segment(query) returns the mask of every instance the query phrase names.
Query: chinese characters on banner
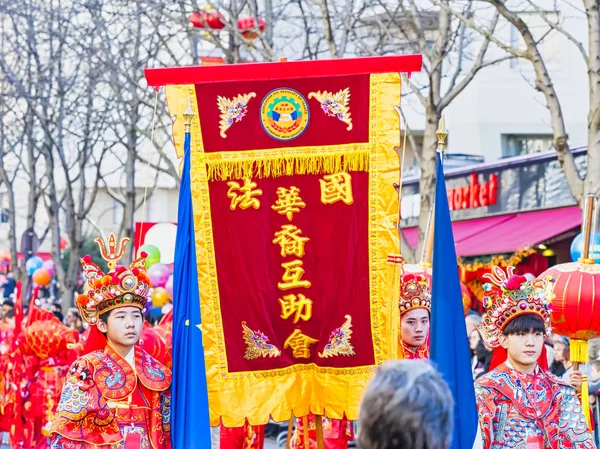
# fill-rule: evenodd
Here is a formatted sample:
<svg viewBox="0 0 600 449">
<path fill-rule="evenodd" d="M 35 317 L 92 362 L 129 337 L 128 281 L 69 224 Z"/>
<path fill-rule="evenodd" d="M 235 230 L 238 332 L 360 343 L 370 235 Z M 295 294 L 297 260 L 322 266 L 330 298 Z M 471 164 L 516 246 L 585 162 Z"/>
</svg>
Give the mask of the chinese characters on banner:
<svg viewBox="0 0 600 449">
<path fill-rule="evenodd" d="M 399 164 L 393 147 L 398 144 L 399 120 L 394 107 L 400 103 L 401 76 L 391 68 L 404 57 L 391 57 L 389 70 L 379 73 L 337 74 L 339 62 L 307 62 L 306 76 L 277 80 L 277 68 L 266 80 L 230 81 L 167 86 L 167 100 L 172 115 L 180 114 L 191 97 L 195 116 L 192 126 L 192 159 L 191 170 L 203 336 L 212 426 L 222 421 L 226 427 L 267 423 L 270 417 L 279 422 L 311 412 L 337 418 L 357 419 L 360 396 L 377 365 L 396 356 L 398 327 L 396 265 L 386 263 L 389 255 L 399 253 L 398 236 L 394 224 L 398 219 L 397 183 Z M 182 129 L 179 118 L 173 126 L 176 145 Z M 420 58 L 410 63 L 419 71 Z M 312 76 L 313 69 L 328 76 Z"/>
</svg>

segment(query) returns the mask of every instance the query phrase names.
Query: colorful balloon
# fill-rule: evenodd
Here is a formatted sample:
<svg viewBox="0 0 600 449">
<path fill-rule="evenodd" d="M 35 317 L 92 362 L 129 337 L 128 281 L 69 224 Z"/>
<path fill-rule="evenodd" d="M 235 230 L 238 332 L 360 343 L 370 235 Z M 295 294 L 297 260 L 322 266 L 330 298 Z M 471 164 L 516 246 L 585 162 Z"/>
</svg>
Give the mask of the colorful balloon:
<svg viewBox="0 0 600 449">
<path fill-rule="evenodd" d="M 168 279 L 165 285 L 165 288 L 169 293 L 172 297 L 173 295 L 173 289 L 174 275 L 171 274 Z"/>
<path fill-rule="evenodd" d="M 165 288 L 159 287 L 154 289 L 151 297 L 153 306 L 160 308 L 166 304 L 171 298 L 171 297 Z"/>
<path fill-rule="evenodd" d="M 589 259 L 593 259 L 596 263 L 600 263 L 600 234 L 596 233 L 593 233 L 590 238 Z M 571 256 L 573 261 L 576 262 L 581 258 L 583 251 L 583 233 L 579 233 L 573 240 L 570 249 Z"/>
<path fill-rule="evenodd" d="M 36 270 L 42 268 L 43 264 L 43 260 L 38 256 L 32 256 L 31 258 L 27 260 L 26 264 L 26 268 L 29 275 L 32 276 Z"/>
<path fill-rule="evenodd" d="M 32 276 L 32 280 L 37 284 L 41 286 L 45 286 L 49 284 L 51 281 L 51 276 L 49 272 L 45 269 L 43 268 L 39 268 L 34 272 Z"/>
<path fill-rule="evenodd" d="M 50 276 L 54 276 L 55 272 L 55 266 L 53 260 L 48 260 L 43 262 L 43 268 L 47 270 L 50 275 Z"/>
<path fill-rule="evenodd" d="M 151 283 L 153 287 L 164 287 L 169 278 L 171 271 L 166 265 L 158 263 L 158 264 L 153 265 L 148 269 L 147 274 L 150 279 Z"/>
<path fill-rule="evenodd" d="M 141 247 L 138 253 L 138 256 L 142 252 L 147 252 L 146 263 L 146 267 L 149 268 L 154 265 L 160 262 L 161 258 L 161 254 L 159 249 L 154 245 L 146 244 Z"/>
<path fill-rule="evenodd" d="M 170 264 L 174 262 L 174 254 L 176 242 L 177 225 L 170 223 L 157 223 L 148 230 L 144 238 L 144 244 L 153 245 L 159 249 L 161 256 L 160 262 L 164 264 Z"/>
</svg>

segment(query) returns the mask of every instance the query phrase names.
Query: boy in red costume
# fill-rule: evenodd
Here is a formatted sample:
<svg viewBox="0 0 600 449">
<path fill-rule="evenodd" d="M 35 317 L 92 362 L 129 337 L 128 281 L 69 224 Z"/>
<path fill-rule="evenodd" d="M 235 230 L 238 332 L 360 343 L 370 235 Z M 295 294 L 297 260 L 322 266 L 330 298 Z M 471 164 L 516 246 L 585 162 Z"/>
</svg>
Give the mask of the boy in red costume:
<svg viewBox="0 0 600 449">
<path fill-rule="evenodd" d="M 82 319 L 93 326 L 85 350 L 95 349 L 76 360 L 70 368 L 54 420 L 51 427 L 52 439 L 51 449 L 143 449 L 170 449 L 170 393 L 171 371 L 152 357 L 137 344 L 143 328 L 143 311 L 148 299 L 151 284 L 145 273 L 145 253 L 128 267 L 115 265 L 124 253 L 126 240 L 117 247 L 115 236 L 111 234 L 106 248 L 103 241 L 97 238 L 103 256 L 108 262 L 110 272 L 106 275 L 86 256 L 81 262 L 90 287 L 88 292 L 77 299 Z"/>
<path fill-rule="evenodd" d="M 417 274 L 408 273 L 403 276 L 401 282 L 401 290 L 399 307 L 400 311 L 400 337 L 398 354 L 400 359 L 429 359 L 429 341 L 430 320 L 431 306 L 431 290 L 424 276 Z"/>
<path fill-rule="evenodd" d="M 476 381 L 476 394 L 480 425 L 485 449 L 513 448 L 518 449 L 596 449 L 588 429 L 579 400 L 573 387 L 547 371 L 547 360 L 544 350 L 544 342 L 551 331 L 549 306 L 551 278 L 529 281 L 523 276 L 514 275 L 514 267 L 508 267 L 506 274 L 496 266 L 493 274 L 485 275 L 492 282 L 484 285 L 487 296 L 483 299 L 486 310 L 482 324 L 478 328 L 489 347 L 495 348 L 490 372 Z"/>
</svg>

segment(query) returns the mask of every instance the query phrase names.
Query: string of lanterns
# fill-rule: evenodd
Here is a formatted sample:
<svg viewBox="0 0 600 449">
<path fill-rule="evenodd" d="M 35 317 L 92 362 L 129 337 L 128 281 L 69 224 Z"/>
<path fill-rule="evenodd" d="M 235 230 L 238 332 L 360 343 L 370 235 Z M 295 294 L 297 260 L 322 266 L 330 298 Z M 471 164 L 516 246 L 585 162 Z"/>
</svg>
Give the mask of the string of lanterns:
<svg viewBox="0 0 600 449">
<path fill-rule="evenodd" d="M 218 31 L 224 29 L 226 25 L 226 19 L 223 14 L 209 6 L 204 9 L 197 12 L 192 12 L 189 19 L 193 26 L 201 29 Z M 238 19 L 237 24 L 237 28 L 242 36 L 249 41 L 256 40 L 266 28 L 266 23 L 264 19 L 250 16 L 245 16 Z"/>
</svg>

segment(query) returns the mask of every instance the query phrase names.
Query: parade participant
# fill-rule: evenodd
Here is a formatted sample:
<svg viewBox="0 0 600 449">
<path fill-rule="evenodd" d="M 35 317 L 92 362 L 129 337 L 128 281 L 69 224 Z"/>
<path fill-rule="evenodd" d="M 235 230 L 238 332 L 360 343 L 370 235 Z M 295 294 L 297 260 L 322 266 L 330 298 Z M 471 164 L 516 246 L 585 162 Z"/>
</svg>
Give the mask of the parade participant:
<svg viewBox="0 0 600 449">
<path fill-rule="evenodd" d="M 32 439 L 36 447 L 47 447 L 49 425 L 56 410 L 67 371 L 78 355 L 75 348 L 78 342 L 78 332 L 68 328 L 50 311 L 37 307 L 36 302 L 38 289 L 36 288 L 30 301 L 30 306 L 26 322 L 23 328 L 23 355 L 30 361 L 30 365 L 27 388 L 27 395 L 23 405 L 23 416 L 27 424 L 25 428 L 27 436 Z"/>
<path fill-rule="evenodd" d="M 1 318 L 4 322 L 7 318 L 8 313 L 13 311 L 14 309 L 14 305 L 13 301 L 9 299 L 5 299 L 3 302 L 0 314 L 0 320 Z"/>
<path fill-rule="evenodd" d="M 346 419 L 341 420 L 331 419 L 324 417 L 322 418 L 323 438 L 325 449 L 347 449 L 349 441 L 354 440 L 354 434 L 352 422 Z M 305 442 L 304 423 L 304 418 L 297 419 L 295 431 L 291 441 L 291 447 L 298 449 L 317 449 L 317 437 L 315 415 L 309 414 L 307 418 L 308 426 L 309 448 L 306 448 Z"/>
<path fill-rule="evenodd" d="M 403 275 L 401 282 L 401 288 L 399 308 L 400 310 L 400 337 L 398 354 L 400 359 L 418 359 L 429 358 L 429 338 L 431 303 L 431 291 L 424 276 L 417 274 L 409 273 Z"/>
<path fill-rule="evenodd" d="M 221 426 L 220 431 L 220 449 L 262 449 L 264 445 L 265 431 L 265 425 L 253 426 L 247 423 L 245 425 L 240 427 L 228 428 Z"/>
<path fill-rule="evenodd" d="M 401 324 L 398 355 L 402 359 L 418 359 L 429 358 L 429 337 L 431 302 L 431 293 L 425 277 L 419 274 L 407 273 L 402 276 L 399 307 Z M 335 448 L 346 449 L 348 442 L 354 438 L 352 423 L 346 420 L 331 420 L 323 418 L 323 432 L 325 445 L 331 449 Z M 302 419 L 298 419 L 296 429 L 292 441 L 292 447 L 303 449 L 303 433 L 304 427 Z M 313 415 L 308 416 L 309 427 L 310 449 L 316 449 L 316 428 Z"/>
<path fill-rule="evenodd" d="M 107 260 L 110 271 L 107 275 L 87 256 L 80 260 L 90 288 L 87 293 L 79 296 L 77 302 L 82 319 L 92 326 L 85 350 L 94 349 L 74 362 L 69 371 L 58 408 L 51 428 L 53 449 L 89 448 L 132 449 L 148 448 L 159 449 L 170 448 L 170 396 L 168 391 L 171 383 L 171 371 L 154 359 L 137 344 L 143 327 L 143 312 L 149 296 L 150 282 L 146 274 L 144 253 L 128 267 L 116 265 L 125 250 L 126 239 L 117 247 L 115 236 L 110 234 L 107 250 L 102 240 L 97 239 L 103 258 Z"/>
<path fill-rule="evenodd" d="M 476 394 L 480 425 L 485 449 L 511 448 L 520 449 L 594 449 L 595 445 L 589 432 L 575 388 L 547 371 L 547 359 L 544 353 L 544 341 L 551 329 L 549 301 L 551 278 L 529 281 L 523 276 L 514 275 L 514 267 L 508 267 L 507 274 L 495 266 L 494 273 L 484 276 L 492 282 L 484 285 L 487 296 L 483 299 L 486 310 L 482 325 L 478 328 L 487 344 L 494 349 L 491 367 L 492 371 L 476 381 Z"/>
</svg>

